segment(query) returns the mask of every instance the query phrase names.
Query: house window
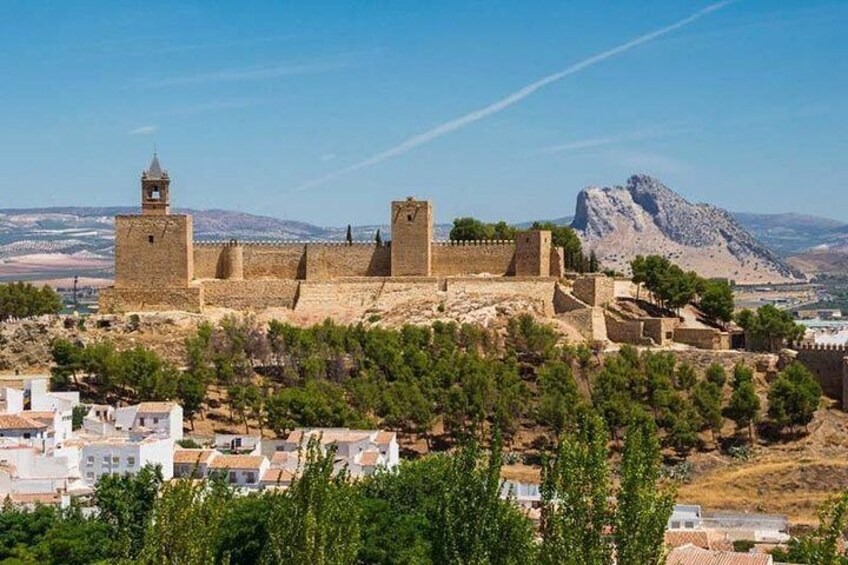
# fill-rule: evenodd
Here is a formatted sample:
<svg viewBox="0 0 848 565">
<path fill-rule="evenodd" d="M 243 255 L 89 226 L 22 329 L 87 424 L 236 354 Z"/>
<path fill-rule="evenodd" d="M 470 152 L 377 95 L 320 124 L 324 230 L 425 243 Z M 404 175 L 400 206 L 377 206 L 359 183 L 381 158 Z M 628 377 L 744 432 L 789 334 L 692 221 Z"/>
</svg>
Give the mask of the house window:
<svg viewBox="0 0 848 565">
<path fill-rule="evenodd" d="M 684 523 L 685 530 L 686 529 L 694 529 L 694 522 L 688 521 Z"/>
<path fill-rule="evenodd" d="M 133 467 L 135 464 L 135 457 L 131 456 L 127 458 L 127 466 L 129 467 Z"/>
<path fill-rule="evenodd" d="M 159 418 L 153 418 L 153 424 L 155 425 L 159 423 Z"/>
<path fill-rule="evenodd" d="M 671 529 L 680 529 L 680 522 L 678 521 L 673 521 L 671 524 Z"/>
<path fill-rule="evenodd" d="M 146 418 L 142 417 L 140 418 L 139 419 L 139 424 L 141 427 L 145 426 L 145 419 Z"/>
<path fill-rule="evenodd" d="M 25 432 L 23 435 L 24 440 L 25 439 L 29 439 L 31 438 L 31 434 L 29 432 Z"/>
<path fill-rule="evenodd" d="M 154 244 L 154 236 L 152 235 L 148 235 L 148 242 L 152 244 L 153 242 Z"/>
<path fill-rule="evenodd" d="M 256 474 L 253 472 L 247 472 L 245 473 L 246 479 L 247 484 L 252 484 L 256 482 Z"/>
<path fill-rule="evenodd" d="M 117 456 L 113 456 L 112 459 L 112 463 L 116 465 L 119 465 L 120 461 L 120 458 Z"/>
<path fill-rule="evenodd" d="M 103 464 L 108 466 L 110 463 L 110 458 L 107 454 L 107 456 L 103 456 Z"/>
<path fill-rule="evenodd" d="M 239 481 L 237 481 L 237 476 L 236 472 L 231 471 L 230 473 L 229 471 L 229 483 L 231 484 L 235 484 Z"/>
<path fill-rule="evenodd" d="M 89 472 L 86 473 L 86 478 L 92 480 L 93 480 L 95 476 L 94 472 L 89 471 Z"/>
<path fill-rule="evenodd" d="M 93 466 L 94 464 L 94 460 L 95 460 L 94 456 L 88 456 L 87 459 L 87 465 L 89 466 Z"/>
<path fill-rule="evenodd" d="M 159 200 L 160 198 L 160 191 L 158 186 L 153 186 L 151 189 L 150 195 L 150 199 L 153 200 Z"/>
</svg>

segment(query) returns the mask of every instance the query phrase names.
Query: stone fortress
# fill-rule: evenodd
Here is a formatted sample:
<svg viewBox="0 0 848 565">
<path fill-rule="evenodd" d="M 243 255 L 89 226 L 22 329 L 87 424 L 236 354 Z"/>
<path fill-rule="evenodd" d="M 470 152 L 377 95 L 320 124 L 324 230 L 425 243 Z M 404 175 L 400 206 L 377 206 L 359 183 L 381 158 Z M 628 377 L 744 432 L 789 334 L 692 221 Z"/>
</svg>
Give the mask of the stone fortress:
<svg viewBox="0 0 848 565">
<path fill-rule="evenodd" d="M 277 307 L 295 309 L 321 305 L 324 309 L 365 307 L 373 304 L 391 306 L 420 294 L 455 289 L 537 296 L 547 311 L 553 308 L 554 285 L 564 274 L 563 249 L 552 247 L 550 231 L 522 231 L 514 241 L 433 242 L 433 209 L 430 202 L 409 198 L 391 203 L 391 240 L 381 245 L 374 242 L 306 242 L 290 241 L 268 242 L 206 242 L 194 240 L 191 215 L 170 213 L 170 179 L 155 156 L 141 178 L 141 213 L 115 217 L 115 285 L 101 292 L 100 311 L 106 313 L 177 310 L 201 312 L 210 307 L 249 310 Z"/>
</svg>

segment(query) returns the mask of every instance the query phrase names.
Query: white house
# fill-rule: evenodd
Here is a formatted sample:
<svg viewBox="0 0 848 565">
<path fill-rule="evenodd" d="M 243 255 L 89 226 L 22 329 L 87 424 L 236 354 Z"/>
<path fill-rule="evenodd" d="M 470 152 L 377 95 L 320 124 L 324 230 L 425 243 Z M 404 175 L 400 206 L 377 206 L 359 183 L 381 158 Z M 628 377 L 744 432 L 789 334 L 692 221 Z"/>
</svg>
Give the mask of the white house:
<svg viewBox="0 0 848 565">
<path fill-rule="evenodd" d="M 213 458 L 208 467 L 208 474 L 221 473 L 225 474 L 229 483 L 234 486 L 249 488 L 259 488 L 260 480 L 269 468 L 269 462 L 267 458 L 261 455 L 230 455 L 224 454 Z"/>
<path fill-rule="evenodd" d="M 52 392 L 48 390 L 49 382 L 49 376 L 26 377 L 23 380 L 24 397 L 28 403 L 29 410 L 40 412 L 64 411 L 71 412 L 75 406 L 79 405 L 79 392 Z"/>
<path fill-rule="evenodd" d="M 209 471 L 209 466 L 213 459 L 221 455 L 218 451 L 211 449 L 176 449 L 174 453 L 173 476 L 179 478 L 202 478 L 207 476 Z"/>
<path fill-rule="evenodd" d="M 52 441 L 50 446 L 59 445 L 73 437 L 73 430 L 72 411 L 68 410 L 38 411 L 29 411 L 21 412 L 21 415 L 34 421 L 48 425 L 48 434 L 52 435 Z"/>
<path fill-rule="evenodd" d="M 172 402 L 143 402 L 136 405 L 118 408 L 114 412 L 115 426 L 117 430 L 140 432 L 146 431 L 178 441 L 183 438 L 183 409 L 179 404 Z"/>
<path fill-rule="evenodd" d="M 675 504 L 667 525 L 667 529 L 672 530 L 698 530 L 702 529 L 702 520 L 701 507 L 697 505 Z"/>
<path fill-rule="evenodd" d="M 283 451 L 296 452 L 312 438 L 320 438 L 320 443 L 325 449 L 335 445 L 337 461 L 336 469 L 347 466 L 352 478 L 371 474 L 379 467 L 392 468 L 399 463 L 399 446 L 394 432 L 374 430 L 353 430 L 346 428 L 301 428 L 293 430 L 281 445 Z"/>
<path fill-rule="evenodd" d="M 0 414 L 0 439 L 4 439 L 22 445 L 33 446 L 45 450 L 53 444 L 53 434 L 48 425 L 41 421 L 29 418 L 21 413 L 15 414 Z"/>
<path fill-rule="evenodd" d="M 214 448 L 224 453 L 258 455 L 261 448 L 261 437 L 248 435 L 236 434 L 222 434 L 216 433 L 214 439 Z"/>
<path fill-rule="evenodd" d="M 173 438 L 151 436 L 135 441 L 128 438 L 118 437 L 97 439 L 84 444 L 81 451 L 80 466 L 80 471 L 86 483 L 93 485 L 101 477 L 108 474 L 121 475 L 126 473 L 135 474 L 143 467 L 147 465 L 161 465 L 163 478 L 167 480 L 173 478 L 174 444 Z"/>
<path fill-rule="evenodd" d="M 0 414 L 5 413 L 16 413 L 24 410 L 24 395 L 23 391 L 12 387 L 0 386 Z"/>
<path fill-rule="evenodd" d="M 84 492 L 85 486 L 80 478 L 78 464 L 78 452 L 73 449 L 44 453 L 40 448 L 6 442 L 0 445 L 0 499 L 7 496 L 24 500 L 28 497 L 40 495 L 54 495 L 58 492 Z"/>
</svg>

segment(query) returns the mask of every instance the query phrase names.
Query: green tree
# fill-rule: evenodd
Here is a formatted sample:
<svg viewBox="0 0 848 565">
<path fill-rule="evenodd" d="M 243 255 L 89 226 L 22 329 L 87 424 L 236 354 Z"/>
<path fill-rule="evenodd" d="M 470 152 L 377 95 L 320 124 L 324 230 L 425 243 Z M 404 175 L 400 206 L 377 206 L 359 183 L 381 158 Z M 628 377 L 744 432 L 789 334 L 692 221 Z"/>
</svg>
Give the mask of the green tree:
<svg viewBox="0 0 848 565">
<path fill-rule="evenodd" d="M 350 483 L 346 472 L 334 473 L 335 448 L 331 448 L 323 453 L 319 438 L 311 438 L 305 448 L 305 463 L 300 474 L 284 494 L 276 494 L 272 506 L 268 532 L 268 540 L 263 557 L 263 563 L 308 563 L 316 565 L 341 565 L 354 563 L 361 544 L 359 524 L 360 507 L 355 487 Z"/>
<path fill-rule="evenodd" d="M 611 490 L 606 443 L 607 433 L 602 420 L 596 415 L 586 413 L 575 432 L 569 433 L 561 437 L 555 456 L 543 464 L 541 492 L 542 496 L 540 561 L 544 564 L 591 565 L 605 565 L 612 562 L 611 547 L 604 530 L 611 524 L 613 514 L 609 505 Z"/>
<path fill-rule="evenodd" d="M 715 384 L 721 389 L 726 382 L 727 378 L 726 372 L 723 366 L 717 363 L 714 363 L 709 366 L 705 372 L 705 376 L 706 380 Z"/>
<path fill-rule="evenodd" d="M 708 317 L 719 322 L 727 323 L 732 320 L 735 306 L 733 294 L 730 284 L 722 280 L 707 280 L 703 282 L 703 289 L 700 293 L 700 298 L 698 304 L 701 311 Z"/>
<path fill-rule="evenodd" d="M 178 479 L 164 484 L 153 508 L 153 517 L 145 534 L 144 544 L 137 562 L 144 565 L 159 565 L 163 563 L 179 563 L 185 565 L 204 565 L 215 562 L 224 532 L 223 528 L 232 507 L 234 494 L 222 480 L 198 481 L 187 479 Z M 225 554 L 220 562 L 226 563 L 228 558 Z"/>
<path fill-rule="evenodd" d="M 36 288 L 31 283 L 23 282 L 14 282 L 6 284 L 0 284 L 0 321 L 6 320 L 10 318 L 22 318 L 50 314 L 57 314 L 63 306 L 61 298 L 53 289 L 47 286 Z"/>
<path fill-rule="evenodd" d="M 752 445 L 754 441 L 754 425 L 759 420 L 760 400 L 755 391 L 753 380 L 749 379 L 741 379 L 734 382 L 734 389 L 728 407 L 728 414 L 736 423 L 738 428 L 747 428 L 750 442 Z"/>
<path fill-rule="evenodd" d="M 702 422 L 711 432 L 714 441 L 717 445 L 717 436 L 720 436 L 723 419 L 722 418 L 721 406 L 722 390 L 720 386 L 713 381 L 709 380 L 702 380 L 697 383 L 692 391 L 692 402 L 700 417 Z"/>
<path fill-rule="evenodd" d="M 787 342 L 795 341 L 803 337 L 805 330 L 803 326 L 795 323 L 790 313 L 779 309 L 770 304 L 759 307 L 756 312 L 746 309 L 738 313 L 737 322 L 746 332 L 749 349 L 756 350 L 777 351 Z"/>
<path fill-rule="evenodd" d="M 348 246 L 353 244 L 353 242 L 352 229 L 350 224 L 347 225 L 345 240 Z"/>
<path fill-rule="evenodd" d="M 501 500 L 500 470 L 502 465 L 501 441 L 496 437 L 490 452 L 485 456 L 476 443 L 471 442 L 461 447 L 448 464 L 444 489 L 440 494 L 433 524 L 434 535 L 432 549 L 434 563 L 459 565 L 468 563 L 509 564 L 527 563 L 533 553 L 533 537 L 531 524 L 512 501 Z"/>
<path fill-rule="evenodd" d="M 161 468 L 157 467 L 145 466 L 136 475 L 104 475 L 97 483 L 94 494 L 94 501 L 97 507 L 99 519 L 109 525 L 113 541 L 118 548 L 119 557 L 133 559 L 137 557 L 144 543 L 145 530 L 152 516 L 154 505 L 159 489 L 163 483 Z"/>
<path fill-rule="evenodd" d="M 662 466 L 660 447 L 654 423 L 647 419 L 641 418 L 633 421 L 628 428 L 623 452 L 620 472 L 621 476 L 615 515 L 616 562 L 621 565 L 658 565 L 663 562 L 664 533 L 674 505 L 674 490 L 666 483 L 661 482 L 660 477 Z"/>
<path fill-rule="evenodd" d="M 538 424 L 549 426 L 556 437 L 574 425 L 582 403 L 582 399 L 580 394 L 570 366 L 560 360 L 544 364 L 538 371 L 537 380 L 539 391 L 536 418 Z"/>
<path fill-rule="evenodd" d="M 789 427 L 794 434 L 796 426 L 806 426 L 812 419 L 819 405 L 822 392 L 820 385 L 809 371 L 800 362 L 793 362 L 781 372 L 776 380 L 772 383 L 768 392 L 768 415 L 779 427 Z"/>
</svg>

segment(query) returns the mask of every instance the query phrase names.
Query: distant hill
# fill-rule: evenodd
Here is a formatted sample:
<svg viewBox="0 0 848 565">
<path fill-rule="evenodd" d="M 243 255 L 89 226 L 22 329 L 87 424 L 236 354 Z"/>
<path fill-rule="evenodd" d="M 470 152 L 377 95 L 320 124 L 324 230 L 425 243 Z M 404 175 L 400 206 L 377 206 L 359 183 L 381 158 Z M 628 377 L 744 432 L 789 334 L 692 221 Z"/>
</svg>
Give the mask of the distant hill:
<svg viewBox="0 0 848 565">
<path fill-rule="evenodd" d="M 656 254 L 666 256 L 684 268 L 694 270 L 706 277 L 725 277 L 742 282 L 778 282 L 804 279 L 802 273 L 785 262 L 748 232 L 728 211 L 706 204 L 692 204 L 654 178 L 644 175 L 633 175 L 624 186 L 588 187 L 579 193 L 572 227 L 578 231 L 586 247 L 595 251 L 603 263 L 617 270 L 626 271 L 630 260 L 637 255 Z"/>
<path fill-rule="evenodd" d="M 759 240 L 775 252 L 785 256 L 792 255 L 833 241 L 841 232 L 848 236 L 848 225 L 837 220 L 815 216 L 792 213 L 775 214 L 733 213 L 737 220 Z"/>
</svg>

